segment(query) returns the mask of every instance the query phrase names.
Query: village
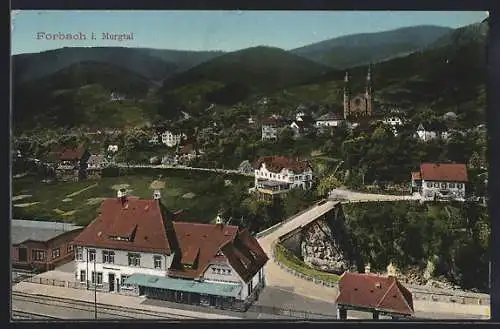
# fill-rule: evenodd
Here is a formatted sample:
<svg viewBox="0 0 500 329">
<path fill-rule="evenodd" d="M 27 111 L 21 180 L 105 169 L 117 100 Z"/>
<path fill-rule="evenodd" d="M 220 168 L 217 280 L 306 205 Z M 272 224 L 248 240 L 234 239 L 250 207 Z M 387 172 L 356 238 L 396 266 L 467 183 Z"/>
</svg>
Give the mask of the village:
<svg viewBox="0 0 500 329">
<path fill-rule="evenodd" d="M 115 196 L 102 197 L 94 194 L 99 211 L 86 226 L 65 222 L 38 221 L 15 218 L 12 222 L 12 264 L 19 269 L 19 298 L 26 298 L 30 286 L 45 280 L 62 283 L 57 289 L 92 291 L 115 296 L 145 296 L 149 299 L 242 312 L 250 310 L 268 284 L 274 285 L 280 274 L 276 269 L 269 271 L 269 263 L 278 262 L 273 246 L 262 246 L 268 230 L 281 223 L 316 220 L 328 215 L 338 205 L 350 201 L 369 202 L 408 200 L 424 202 L 470 202 L 486 204 L 486 195 L 471 193 L 468 163 L 441 162 L 437 159 L 433 162 L 422 162 L 419 167 L 407 172 L 407 185 L 397 196 L 387 192 L 378 194 L 361 191 L 356 195 L 332 183 L 322 195 L 317 193 L 295 219 L 277 218 L 276 225 L 259 227 L 258 232 L 230 224 L 230 219 L 222 208 L 214 218 L 200 218 L 203 223 L 185 219 L 187 209 L 172 209 L 162 196 L 169 193 L 169 173 L 151 175 L 149 188 L 138 197 L 128 184 L 114 185 Z M 237 168 L 213 168 L 201 166 L 206 151 L 180 120 L 180 124 L 132 128 L 143 140 L 131 147 L 129 142 L 115 143 L 125 131 L 103 128 L 71 134 L 67 145 L 56 145 L 42 160 L 18 147 L 13 154 L 15 163 L 21 163 L 18 180 L 27 168 L 37 168 L 39 182 L 48 186 L 88 183 L 91 192 L 92 183 L 114 176 L 117 183 L 127 179 L 127 170 L 137 169 L 206 171 L 225 176 L 224 185 L 232 184 L 229 175 L 247 177 L 246 192 L 269 205 L 286 200 L 296 191 L 316 191 L 321 182 L 310 158 L 276 153 L 242 161 Z M 351 95 L 348 72 L 345 76 L 343 113 L 331 112 L 316 117 L 305 109 L 299 111 L 290 119 L 277 113 L 266 117 L 250 116 L 238 124 L 260 132 L 260 140 L 270 146 L 283 138 L 298 139 L 312 131 L 330 135 L 341 129 L 358 132 L 380 129 L 394 135 L 408 134 L 418 143 L 428 143 L 436 140 L 445 141 L 468 133 L 452 128 L 456 115 L 450 112 L 443 117 L 443 125 L 430 127 L 420 122 L 410 122 L 397 107 L 384 112 L 375 108 L 369 67 L 364 93 Z M 332 315 L 345 320 L 348 311 L 373 313 L 373 320 L 385 315 L 395 319 L 415 316 L 413 294 L 399 282 L 392 262 L 385 273 L 371 273 L 369 264 L 362 264 L 365 273 L 359 273 L 333 251 L 312 256 L 319 267 L 308 261 L 309 267 L 336 274 L 338 297 L 331 294 Z M 145 144 L 148 150 L 164 150 L 140 162 L 128 156 Z M 13 209 L 30 208 L 29 194 L 13 196 Z M 207 135 L 206 139 L 221 130 L 220 123 L 212 122 L 198 133 Z M 195 310 L 201 318 L 208 317 L 210 312 L 202 309 Z M 67 273 L 57 269 L 66 264 L 73 264 Z M 487 185 L 487 173 L 480 163 L 479 169 Z M 317 209 L 325 207 L 325 202 L 332 207 L 318 214 Z M 369 300 L 365 298 L 367 289 L 374 294 Z M 470 128 L 475 131 L 485 131 L 483 126 Z M 80 136 L 86 136 L 90 143 L 82 143 Z M 94 145 L 92 140 L 103 140 L 108 142 Z M 59 202 L 71 202 L 71 196 Z M 34 138 L 25 136 L 20 142 Z M 388 294 L 398 302 L 390 301 Z M 96 305 L 95 316 L 100 312 Z M 467 304 L 464 296 L 461 304 Z"/>
</svg>

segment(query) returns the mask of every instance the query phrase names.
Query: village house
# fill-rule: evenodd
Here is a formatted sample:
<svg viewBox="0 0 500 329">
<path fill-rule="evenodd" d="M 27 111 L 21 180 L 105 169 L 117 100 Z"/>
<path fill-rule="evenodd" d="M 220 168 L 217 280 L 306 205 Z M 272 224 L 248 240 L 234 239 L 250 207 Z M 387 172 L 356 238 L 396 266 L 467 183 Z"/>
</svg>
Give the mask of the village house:
<svg viewBox="0 0 500 329">
<path fill-rule="evenodd" d="M 288 192 L 293 188 L 301 188 L 305 190 L 312 188 L 313 176 L 312 168 L 308 161 L 300 161 L 290 158 L 282 156 L 269 156 L 267 157 L 260 157 L 253 165 L 255 175 L 254 190 L 260 193 L 262 197 L 269 198 L 276 196 L 282 195 Z"/>
<path fill-rule="evenodd" d="M 75 238 L 76 279 L 85 287 L 95 286 L 100 290 L 111 291 L 189 304 L 244 310 L 254 301 L 265 284 L 264 267 L 268 258 L 255 238 L 251 236 L 247 230 L 239 230 L 237 226 L 227 225 L 219 216 L 215 224 L 206 224 L 175 221 L 179 216 L 167 210 L 159 200 L 161 194 L 156 190 L 152 200 L 146 200 L 120 194 L 117 198 L 103 201 L 98 217 L 86 227 L 80 235 Z"/>
<path fill-rule="evenodd" d="M 57 180 L 64 181 L 79 181 L 87 178 L 88 161 L 90 154 L 84 146 L 79 146 L 72 148 L 66 148 L 52 151 L 49 156 L 55 164 L 55 171 Z"/>
<path fill-rule="evenodd" d="M 73 260 L 74 255 L 72 240 L 82 231 L 83 227 L 61 222 L 19 220 L 13 219 L 11 222 L 11 249 L 12 267 L 14 268 L 33 271 L 38 270 L 43 271 L 52 270 L 56 267 Z"/>
<path fill-rule="evenodd" d="M 414 137 L 424 142 L 428 142 L 433 140 L 440 139 L 445 140 L 449 138 L 450 134 L 444 125 L 436 124 L 431 125 L 427 125 L 419 124 L 414 135 Z"/>
<path fill-rule="evenodd" d="M 380 316 L 388 316 L 394 318 L 411 318 L 414 314 L 413 300 L 411 292 L 399 282 L 394 273 L 390 273 L 386 276 L 371 274 L 368 265 L 364 273 L 344 272 L 339 281 L 339 294 L 336 300 L 337 310 L 337 318 L 341 320 L 346 320 L 348 310 L 351 310 L 372 313 L 374 320 L 378 320 Z"/>
<path fill-rule="evenodd" d="M 87 165 L 87 177 L 91 179 L 100 179 L 102 174 L 102 169 L 103 169 L 108 166 L 108 161 L 105 155 L 91 155 L 88 160 Z"/>
<path fill-rule="evenodd" d="M 186 139 L 187 137 L 186 135 L 181 133 L 177 134 L 174 133 L 170 131 L 166 130 L 161 133 L 161 143 L 169 147 L 173 147 L 181 143 L 181 141 Z"/>
<path fill-rule="evenodd" d="M 124 100 L 126 99 L 125 95 L 117 93 L 118 92 L 112 92 L 110 95 L 110 100 L 113 101 L 119 101 Z"/>
<path fill-rule="evenodd" d="M 311 116 L 302 116 L 299 121 L 299 119 L 293 120 L 289 127 L 293 130 L 294 134 L 294 138 L 296 138 L 300 137 L 304 134 L 312 130 L 314 127 L 315 122 L 314 121 Z"/>
<path fill-rule="evenodd" d="M 465 200 L 466 194 L 466 186 L 468 182 L 468 178 L 467 169 L 465 164 L 435 163 L 424 163 L 420 165 L 419 171 L 411 172 L 411 190 L 413 194 L 418 194 L 422 200 L 442 200 L 440 199 L 461 201 Z"/>
<path fill-rule="evenodd" d="M 261 128 L 262 132 L 262 140 L 276 141 L 278 139 L 279 131 L 287 126 L 287 120 L 277 115 L 272 116 L 264 119 L 261 124 L 262 124 Z"/>
<path fill-rule="evenodd" d="M 343 117 L 342 116 L 338 114 L 333 112 L 330 112 L 323 115 L 316 119 L 316 123 L 315 124 L 317 128 L 321 128 L 338 127 L 341 123 L 345 121 Z"/>
</svg>

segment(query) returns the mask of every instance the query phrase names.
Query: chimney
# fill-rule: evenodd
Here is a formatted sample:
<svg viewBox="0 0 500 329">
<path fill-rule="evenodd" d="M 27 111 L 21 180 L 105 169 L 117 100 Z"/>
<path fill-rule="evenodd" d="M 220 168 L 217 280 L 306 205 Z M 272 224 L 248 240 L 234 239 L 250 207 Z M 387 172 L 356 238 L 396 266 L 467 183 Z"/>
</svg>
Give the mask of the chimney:
<svg viewBox="0 0 500 329">
<path fill-rule="evenodd" d="M 370 273 L 370 269 L 371 269 L 369 262 L 365 267 L 365 272 L 366 274 Z"/>
<path fill-rule="evenodd" d="M 153 197 L 154 200 L 160 200 L 161 198 L 161 194 L 160 190 L 154 190 Z"/>
</svg>

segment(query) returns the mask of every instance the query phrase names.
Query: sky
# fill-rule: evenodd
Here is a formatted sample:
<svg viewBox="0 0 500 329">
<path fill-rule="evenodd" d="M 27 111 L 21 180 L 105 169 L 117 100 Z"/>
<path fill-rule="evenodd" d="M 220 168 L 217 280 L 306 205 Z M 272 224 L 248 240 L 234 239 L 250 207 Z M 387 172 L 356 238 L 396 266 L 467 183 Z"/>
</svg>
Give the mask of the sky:
<svg viewBox="0 0 500 329">
<path fill-rule="evenodd" d="M 488 13 L 484 11 L 438 12 L 423 11 L 417 12 L 373 11 L 16 11 L 11 14 L 12 40 L 11 54 L 37 52 L 64 47 L 81 47 L 114 46 L 188 50 L 215 50 L 232 51 L 260 45 L 278 47 L 287 50 L 328 39 L 351 34 L 376 32 L 417 25 L 436 25 L 455 28 L 478 22 L 487 17 Z M 86 40 L 48 40 L 55 34 L 80 33 L 85 36 Z M 133 34 L 133 40 L 102 40 L 102 33 L 119 34 Z"/>
</svg>

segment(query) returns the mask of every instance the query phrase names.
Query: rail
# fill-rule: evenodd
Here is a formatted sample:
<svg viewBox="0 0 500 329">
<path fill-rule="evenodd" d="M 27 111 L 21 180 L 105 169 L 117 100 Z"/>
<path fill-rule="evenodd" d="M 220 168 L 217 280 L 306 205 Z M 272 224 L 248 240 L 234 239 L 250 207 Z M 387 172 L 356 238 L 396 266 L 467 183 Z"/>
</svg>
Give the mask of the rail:
<svg viewBox="0 0 500 329">
<path fill-rule="evenodd" d="M 29 312 L 21 310 L 14 310 L 13 308 L 12 313 L 12 319 L 17 320 L 41 320 L 60 319 L 59 317 L 50 316 L 38 313 L 33 312 Z"/>
</svg>

